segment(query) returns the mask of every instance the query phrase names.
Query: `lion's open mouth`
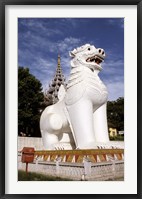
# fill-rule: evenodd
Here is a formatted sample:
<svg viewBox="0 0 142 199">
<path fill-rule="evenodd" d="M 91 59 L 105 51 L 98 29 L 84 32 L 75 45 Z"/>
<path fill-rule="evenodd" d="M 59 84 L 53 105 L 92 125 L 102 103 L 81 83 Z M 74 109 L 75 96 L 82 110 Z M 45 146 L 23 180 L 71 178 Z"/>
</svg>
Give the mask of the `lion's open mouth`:
<svg viewBox="0 0 142 199">
<path fill-rule="evenodd" d="M 95 56 L 87 58 L 86 62 L 93 62 L 99 64 L 104 60 L 104 59 L 96 55 Z"/>
</svg>

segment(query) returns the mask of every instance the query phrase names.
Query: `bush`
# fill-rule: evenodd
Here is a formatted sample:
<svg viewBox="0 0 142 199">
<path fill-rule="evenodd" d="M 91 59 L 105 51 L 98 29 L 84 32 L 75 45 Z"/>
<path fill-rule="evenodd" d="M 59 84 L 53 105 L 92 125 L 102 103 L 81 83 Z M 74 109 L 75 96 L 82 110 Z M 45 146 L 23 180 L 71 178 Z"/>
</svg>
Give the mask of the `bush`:
<svg viewBox="0 0 142 199">
<path fill-rule="evenodd" d="M 110 140 L 113 141 L 124 141 L 124 135 L 118 135 L 114 137 L 110 137 Z"/>
</svg>

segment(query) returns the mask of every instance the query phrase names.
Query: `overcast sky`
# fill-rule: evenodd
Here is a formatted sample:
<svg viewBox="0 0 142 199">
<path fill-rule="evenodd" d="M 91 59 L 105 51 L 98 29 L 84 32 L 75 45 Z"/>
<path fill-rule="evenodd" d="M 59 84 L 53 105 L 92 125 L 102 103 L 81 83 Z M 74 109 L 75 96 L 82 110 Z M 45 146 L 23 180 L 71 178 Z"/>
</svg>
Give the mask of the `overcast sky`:
<svg viewBox="0 0 142 199">
<path fill-rule="evenodd" d="M 98 74 L 107 87 L 109 92 L 109 100 L 115 100 L 120 97 L 124 97 L 124 22 L 123 18 L 18 18 L 18 62 L 19 66 L 27 67 L 30 69 L 30 73 L 34 75 L 42 84 L 44 90 L 47 89 L 49 84 L 54 76 L 57 65 L 57 58 L 59 53 L 61 57 L 61 64 L 63 72 L 67 81 L 69 76 L 70 70 L 70 62 L 69 51 L 84 44 L 89 43 L 93 45 L 97 48 L 102 48 L 105 50 L 106 56 L 105 62 L 102 64 L 103 70 Z"/>
</svg>

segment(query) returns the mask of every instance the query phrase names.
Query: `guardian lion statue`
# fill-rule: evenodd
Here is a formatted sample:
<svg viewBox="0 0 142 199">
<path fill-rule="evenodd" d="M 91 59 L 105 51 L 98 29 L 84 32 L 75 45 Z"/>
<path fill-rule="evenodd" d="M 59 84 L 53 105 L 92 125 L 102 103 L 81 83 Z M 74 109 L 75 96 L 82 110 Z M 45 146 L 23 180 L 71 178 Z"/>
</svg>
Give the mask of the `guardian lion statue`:
<svg viewBox="0 0 142 199">
<path fill-rule="evenodd" d="M 43 142 L 44 147 L 48 150 L 61 149 L 95 149 L 104 144 L 109 142 L 109 141 L 106 112 L 106 104 L 108 96 L 107 88 L 99 78 L 98 74 L 102 69 L 101 63 L 104 61 L 105 55 L 105 51 L 101 48 L 96 48 L 94 45 L 86 44 L 70 52 L 71 60 L 71 70 L 69 79 L 66 91 L 62 85 L 60 88 L 58 96 L 59 100 L 57 103 L 46 108 L 43 112 L 40 119 L 40 126 Z"/>
</svg>

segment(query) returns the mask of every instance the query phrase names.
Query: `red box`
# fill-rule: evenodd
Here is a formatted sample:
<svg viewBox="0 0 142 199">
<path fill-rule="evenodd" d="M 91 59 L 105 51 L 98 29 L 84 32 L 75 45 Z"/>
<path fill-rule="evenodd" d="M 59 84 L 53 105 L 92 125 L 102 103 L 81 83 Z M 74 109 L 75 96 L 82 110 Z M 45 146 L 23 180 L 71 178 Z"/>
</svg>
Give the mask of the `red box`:
<svg viewBox="0 0 142 199">
<path fill-rule="evenodd" d="M 22 163 L 30 163 L 34 161 L 34 152 L 35 152 L 34 148 L 30 147 L 24 147 L 22 151 L 22 161 L 21 159 Z"/>
</svg>

